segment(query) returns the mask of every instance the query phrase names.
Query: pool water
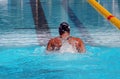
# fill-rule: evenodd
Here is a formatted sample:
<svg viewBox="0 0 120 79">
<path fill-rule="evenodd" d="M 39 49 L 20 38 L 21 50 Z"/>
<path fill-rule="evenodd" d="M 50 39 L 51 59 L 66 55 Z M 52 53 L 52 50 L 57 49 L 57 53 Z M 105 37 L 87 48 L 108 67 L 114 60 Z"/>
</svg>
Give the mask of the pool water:
<svg viewBox="0 0 120 79">
<path fill-rule="evenodd" d="M 94 9 L 85 1 L 87 0 L 0 0 L 0 79 L 120 79 L 120 58 L 120 52 L 119 54 L 120 48 L 120 33 L 118 29 L 106 20 Z M 47 43 L 49 39 L 58 35 L 58 28 L 59 24 L 64 21 L 65 21 L 69 23 L 71 28 L 71 35 L 83 39 L 86 49 L 86 53 L 81 54 L 77 53 L 58 53 L 46 54 L 46 51 L 45 51 Z M 100 4 L 101 4 L 108 10 L 118 18 L 120 19 L 120 1 L 118 0 L 107 0 L 109 1 L 98 0 Z"/>
</svg>

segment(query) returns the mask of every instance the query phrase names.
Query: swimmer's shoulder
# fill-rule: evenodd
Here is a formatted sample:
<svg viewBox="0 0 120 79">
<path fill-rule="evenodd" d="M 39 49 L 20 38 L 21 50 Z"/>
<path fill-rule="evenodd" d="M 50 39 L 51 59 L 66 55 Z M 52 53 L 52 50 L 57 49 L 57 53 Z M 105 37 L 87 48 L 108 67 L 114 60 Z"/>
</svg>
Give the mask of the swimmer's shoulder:
<svg viewBox="0 0 120 79">
<path fill-rule="evenodd" d="M 57 41 L 61 41 L 60 37 L 59 36 L 57 37 L 52 38 L 52 40 Z"/>
<path fill-rule="evenodd" d="M 72 36 L 70 40 L 72 40 L 76 41 L 81 44 L 84 44 L 83 40 L 81 38 L 75 37 Z"/>
<path fill-rule="evenodd" d="M 48 41 L 52 43 L 55 41 L 61 41 L 59 37 L 55 37 L 53 38 L 52 38 Z"/>
<path fill-rule="evenodd" d="M 82 41 L 82 39 L 77 37 L 70 36 L 70 40 L 71 39 L 78 41 Z"/>
</svg>

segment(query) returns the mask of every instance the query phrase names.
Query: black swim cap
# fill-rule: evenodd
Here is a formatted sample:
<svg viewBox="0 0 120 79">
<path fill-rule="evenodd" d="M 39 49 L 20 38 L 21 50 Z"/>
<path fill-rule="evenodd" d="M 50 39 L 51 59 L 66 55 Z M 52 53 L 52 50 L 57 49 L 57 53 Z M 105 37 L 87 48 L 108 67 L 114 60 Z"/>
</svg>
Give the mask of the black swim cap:
<svg viewBox="0 0 120 79">
<path fill-rule="evenodd" d="M 62 22 L 59 27 L 59 34 L 61 35 L 66 32 L 70 33 L 70 27 L 68 23 L 64 22 Z"/>
</svg>

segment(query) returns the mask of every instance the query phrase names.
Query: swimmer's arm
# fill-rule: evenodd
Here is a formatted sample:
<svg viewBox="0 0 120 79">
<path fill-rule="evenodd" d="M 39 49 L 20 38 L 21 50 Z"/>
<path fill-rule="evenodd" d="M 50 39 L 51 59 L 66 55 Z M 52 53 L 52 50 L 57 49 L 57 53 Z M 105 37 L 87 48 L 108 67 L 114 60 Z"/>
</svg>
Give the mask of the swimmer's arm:
<svg viewBox="0 0 120 79">
<path fill-rule="evenodd" d="M 47 45 L 47 49 L 45 50 L 49 51 L 52 51 L 53 49 L 52 45 L 53 41 L 52 39 L 50 40 L 49 41 Z"/>
<path fill-rule="evenodd" d="M 78 51 L 79 52 L 84 53 L 86 51 L 85 48 L 83 41 L 80 39 L 77 41 L 79 42 L 77 47 Z"/>
</svg>

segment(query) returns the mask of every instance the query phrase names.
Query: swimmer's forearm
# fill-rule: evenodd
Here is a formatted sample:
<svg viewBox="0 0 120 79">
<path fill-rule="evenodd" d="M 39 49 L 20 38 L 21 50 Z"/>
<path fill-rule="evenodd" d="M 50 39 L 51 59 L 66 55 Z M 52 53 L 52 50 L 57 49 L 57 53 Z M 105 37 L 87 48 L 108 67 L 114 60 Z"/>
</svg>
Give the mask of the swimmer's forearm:
<svg viewBox="0 0 120 79">
<path fill-rule="evenodd" d="M 78 52 L 83 53 L 85 53 L 86 52 L 84 44 L 83 43 L 77 47 Z"/>
<path fill-rule="evenodd" d="M 77 49 L 79 53 L 85 53 L 86 50 L 84 49 Z"/>
<path fill-rule="evenodd" d="M 86 49 L 85 51 L 85 48 L 81 50 L 81 53 L 85 53 Z"/>
</svg>

